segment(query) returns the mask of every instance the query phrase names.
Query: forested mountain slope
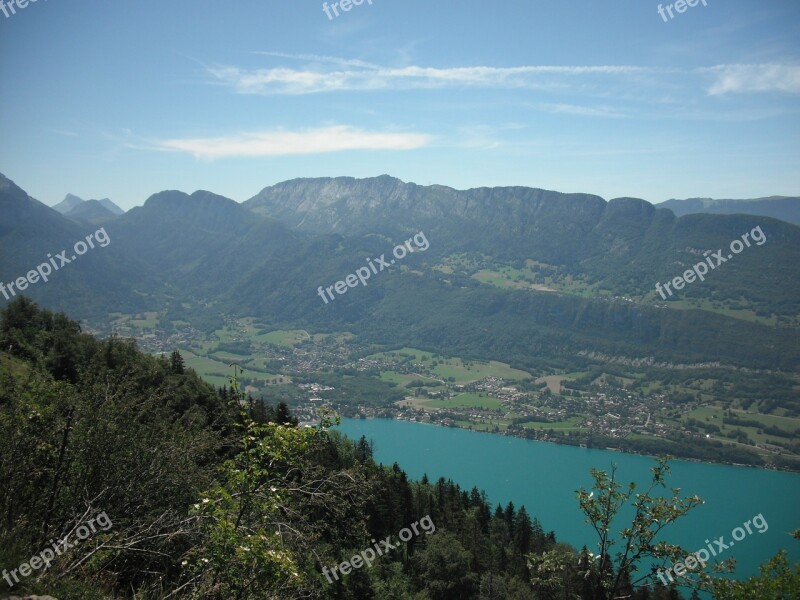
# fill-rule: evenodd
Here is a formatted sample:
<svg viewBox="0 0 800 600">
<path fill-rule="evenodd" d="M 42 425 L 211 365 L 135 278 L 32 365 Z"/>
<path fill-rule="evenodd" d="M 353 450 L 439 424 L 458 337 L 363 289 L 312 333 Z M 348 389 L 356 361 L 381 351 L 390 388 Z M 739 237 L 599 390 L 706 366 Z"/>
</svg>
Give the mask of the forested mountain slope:
<svg viewBox="0 0 800 600">
<path fill-rule="evenodd" d="M 760 368 L 796 369 L 800 363 L 800 350 L 795 342 L 800 311 L 800 228 L 764 217 L 695 215 L 678 218 L 641 200 L 620 198 L 607 203 L 597 196 L 558 193 L 526 188 L 485 188 L 461 192 L 440 186 L 419 187 L 386 176 L 367 180 L 337 179 L 297 180 L 271 187 L 243 205 L 209 192 L 165 191 L 102 227 L 110 242 L 85 253 L 56 273 L 49 282 L 29 286 L 25 293 L 47 306 L 57 306 L 99 323 L 115 312 L 155 311 L 214 330 L 221 315 L 256 316 L 269 323 L 327 330 L 354 330 L 383 343 L 412 343 L 432 348 L 448 345 L 465 355 L 514 360 L 590 352 L 674 361 L 719 361 Z M 0 193 L 5 218 L 0 233 L 0 281 L 14 281 L 53 255 L 90 235 L 97 225 L 78 225 L 31 198 L 5 178 Z M 403 263 L 373 278 L 369 284 L 327 305 L 317 295 L 318 287 L 331 285 L 364 264 L 365 257 L 379 257 L 418 232 L 424 232 L 430 248 L 406 257 Z M 663 301 L 656 291 L 656 283 L 669 282 L 711 253 L 756 230 L 764 236 L 708 275 Z M 496 277 L 489 285 L 483 276 Z"/>
</svg>

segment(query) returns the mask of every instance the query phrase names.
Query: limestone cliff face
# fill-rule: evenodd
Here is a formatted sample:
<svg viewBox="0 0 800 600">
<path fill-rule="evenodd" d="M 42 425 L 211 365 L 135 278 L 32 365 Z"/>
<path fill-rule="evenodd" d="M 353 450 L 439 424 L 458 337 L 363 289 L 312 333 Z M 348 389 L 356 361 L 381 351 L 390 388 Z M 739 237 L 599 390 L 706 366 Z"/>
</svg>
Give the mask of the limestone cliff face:
<svg viewBox="0 0 800 600">
<path fill-rule="evenodd" d="M 439 246 L 455 252 L 478 252 L 509 259 L 521 256 L 562 264 L 574 264 L 611 252 L 618 256 L 634 256 L 645 237 L 653 237 L 653 229 L 665 230 L 671 227 L 675 219 L 671 212 L 660 210 L 641 199 L 621 198 L 607 202 L 595 194 L 563 193 L 528 187 L 503 187 L 457 190 L 439 185 L 421 186 L 386 176 L 365 179 L 342 178 L 296 179 L 266 188 L 244 204 L 253 211 L 274 217 L 289 227 L 310 234 L 340 234 L 344 236 L 378 234 L 393 238 L 423 229 L 439 240 Z"/>
<path fill-rule="evenodd" d="M 356 179 L 348 177 L 292 180 L 268 187 L 244 204 L 254 211 L 269 215 L 308 232 L 354 234 L 371 232 L 392 225 L 414 229 L 420 223 L 433 223 L 444 220 L 470 222 L 479 222 L 484 226 L 499 226 L 522 232 L 558 224 L 568 220 L 580 229 L 588 231 L 602 215 L 606 202 L 600 197 L 587 194 L 567 194 L 532 188 L 516 187 L 478 188 L 462 191 L 439 185 L 421 186 L 384 175 L 376 178 Z"/>
</svg>

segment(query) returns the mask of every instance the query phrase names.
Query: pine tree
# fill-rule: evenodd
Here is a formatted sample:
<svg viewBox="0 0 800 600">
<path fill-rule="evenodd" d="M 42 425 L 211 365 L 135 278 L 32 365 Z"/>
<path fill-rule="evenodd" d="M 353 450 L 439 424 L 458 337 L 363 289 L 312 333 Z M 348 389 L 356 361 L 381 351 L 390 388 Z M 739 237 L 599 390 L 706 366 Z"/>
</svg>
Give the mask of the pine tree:
<svg viewBox="0 0 800 600">
<path fill-rule="evenodd" d="M 290 411 L 286 403 L 282 401 L 278 404 L 275 415 L 275 421 L 279 424 L 288 424 L 294 426 L 298 425 L 298 420 L 292 416 Z"/>
<path fill-rule="evenodd" d="M 372 459 L 373 454 L 372 445 L 366 438 L 367 437 L 362 435 L 357 444 L 356 451 L 356 458 L 361 464 L 367 462 L 367 460 Z"/>
<path fill-rule="evenodd" d="M 517 513 L 513 529 L 514 543 L 516 551 L 521 555 L 527 554 L 531 550 L 532 532 L 532 523 L 523 505 Z"/>
<path fill-rule="evenodd" d="M 531 524 L 531 550 L 536 553 L 541 553 L 547 548 L 547 539 L 543 528 L 538 518 L 534 517 Z"/>
<path fill-rule="evenodd" d="M 183 374 L 185 370 L 183 358 L 178 350 L 174 350 L 171 355 L 170 360 L 171 372 L 174 374 Z"/>
<path fill-rule="evenodd" d="M 515 508 L 512 502 L 510 500 L 505 509 L 504 513 L 504 517 L 506 521 L 509 531 L 513 531 L 513 528 L 515 516 Z"/>
</svg>

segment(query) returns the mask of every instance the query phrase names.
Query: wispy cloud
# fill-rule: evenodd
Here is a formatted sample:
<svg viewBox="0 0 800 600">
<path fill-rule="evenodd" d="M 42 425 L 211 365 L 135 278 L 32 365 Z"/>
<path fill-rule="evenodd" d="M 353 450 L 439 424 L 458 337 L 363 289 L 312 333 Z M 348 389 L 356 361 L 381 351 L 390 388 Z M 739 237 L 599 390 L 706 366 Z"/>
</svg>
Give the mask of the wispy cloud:
<svg viewBox="0 0 800 600">
<path fill-rule="evenodd" d="M 499 89 L 533 89 L 584 95 L 602 95 L 616 90 L 622 94 L 635 90 L 666 91 L 684 90 L 716 96 L 732 93 L 761 92 L 800 93 L 800 66 L 775 64 L 728 64 L 690 69 L 636 66 L 632 65 L 531 65 L 511 67 L 467 66 L 442 68 L 413 65 L 395 67 L 383 66 L 359 60 L 317 55 L 257 52 L 265 56 L 305 63 L 301 67 L 279 66 L 268 68 L 246 68 L 228 65 L 205 66 L 212 83 L 228 87 L 238 94 L 261 95 L 294 95 L 352 91 L 476 88 Z M 619 117 L 612 108 L 585 108 L 573 104 L 541 105 L 544 110 L 590 116 Z"/>
<path fill-rule="evenodd" d="M 272 55 L 308 60 L 316 64 L 302 68 L 283 67 L 246 69 L 233 66 L 210 66 L 206 68 L 214 83 L 228 86 L 240 94 L 276 95 L 307 94 L 342 91 L 405 89 L 428 89 L 462 87 L 478 87 L 558 89 L 565 86 L 560 78 L 596 76 L 611 77 L 622 77 L 653 72 L 651 68 L 631 66 L 535 66 L 503 67 L 477 66 L 442 68 L 416 66 L 386 67 L 359 61 L 304 55 Z M 332 63 L 344 68 L 332 69 L 322 68 L 320 63 Z"/>
<path fill-rule="evenodd" d="M 380 68 L 379 65 L 356 59 L 347 59 L 333 56 L 310 54 L 295 54 L 279 52 L 261 51 L 254 51 L 252 54 L 269 56 L 293 60 L 310 62 L 335 64 L 348 67 L 359 67 L 375 69 Z"/>
<path fill-rule="evenodd" d="M 711 95 L 720 95 L 731 93 L 779 92 L 796 94 L 800 93 L 800 66 L 771 64 L 746 65 L 737 64 L 733 65 L 720 65 L 708 69 L 716 79 L 707 92 Z"/>
<path fill-rule="evenodd" d="M 192 155 L 199 159 L 212 160 L 231 157 L 245 157 L 278 156 L 327 153 L 351 150 L 408 150 L 420 148 L 428 145 L 433 138 L 427 134 L 369 131 L 348 126 L 330 126 L 326 127 L 291 131 L 281 129 L 275 130 L 245 132 L 230 136 L 198 138 L 177 138 L 158 141 L 154 145 L 158 150 L 184 152 Z"/>
<path fill-rule="evenodd" d="M 548 112 L 578 116 L 598 117 L 609 118 L 624 118 L 626 115 L 616 109 L 606 106 L 592 107 L 561 103 L 538 103 L 535 107 Z"/>
</svg>

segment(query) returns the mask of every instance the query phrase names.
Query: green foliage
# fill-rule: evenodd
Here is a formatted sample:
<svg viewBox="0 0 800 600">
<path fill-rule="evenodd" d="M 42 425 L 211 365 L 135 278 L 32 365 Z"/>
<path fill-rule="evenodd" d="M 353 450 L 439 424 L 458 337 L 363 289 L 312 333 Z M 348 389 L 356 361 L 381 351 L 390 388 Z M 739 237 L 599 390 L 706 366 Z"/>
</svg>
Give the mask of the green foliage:
<svg viewBox="0 0 800 600">
<path fill-rule="evenodd" d="M 688 553 L 679 546 L 657 539 L 662 530 L 703 502 L 696 496 L 686 498 L 680 497 L 680 489 L 672 489 L 671 497 L 657 496 L 654 492 L 660 488 L 666 488 L 666 479 L 670 472 L 667 459 L 659 459 L 651 469 L 652 477 L 649 487 L 642 493 L 636 493 L 636 483 L 631 483 L 624 487 L 616 479 L 616 466 L 612 467 L 611 474 L 595 469 L 591 471 L 594 480 L 593 493 L 581 488 L 577 493 L 580 507 L 598 537 L 598 549 L 597 560 L 588 561 L 587 575 L 597 580 L 604 599 L 611 600 L 621 591 L 624 578 L 635 575 L 642 560 L 651 558 L 662 563 L 677 561 Z M 623 505 L 630 502 L 634 510 L 630 525 L 622 528 L 615 534 L 612 530 L 614 521 Z M 632 583 L 654 582 L 655 574 L 651 572 L 641 576 Z M 613 565 L 610 557 L 614 553 Z"/>
<path fill-rule="evenodd" d="M 800 597 L 800 564 L 791 566 L 785 551 L 781 551 L 766 563 L 760 566 L 760 574 L 749 578 L 745 581 L 738 581 L 720 578 L 713 581 L 712 588 L 714 600 L 795 600 Z"/>
<path fill-rule="evenodd" d="M 322 397 L 338 404 L 353 406 L 383 406 L 405 398 L 406 392 L 395 384 L 387 382 L 371 377 L 367 374 L 358 372 L 341 377 L 325 373 L 317 375 L 311 379 L 324 385 L 336 388 L 332 391 L 326 391 L 319 393 Z"/>
<path fill-rule="evenodd" d="M 433 600 L 448 600 L 452 598 L 464 598 L 472 596 L 476 582 L 470 571 L 470 554 L 461 544 L 456 536 L 447 532 L 442 532 L 433 537 L 424 549 L 415 556 L 415 570 L 421 586 L 425 589 L 427 597 Z"/>
<path fill-rule="evenodd" d="M 139 353 L 132 344 L 112 339 L 100 342 L 80 333 L 78 325 L 19 299 L 7 307 L 0 320 L 0 331 L 11 352 L 0 359 L 0 515 L 0 546 L 3 550 L 3 564 L 20 564 L 46 545 L 47 540 L 61 537 L 96 512 L 105 511 L 114 525 L 111 531 L 99 533 L 59 557 L 43 577 L 49 579 L 74 577 L 80 567 L 81 577 L 91 580 L 104 570 L 115 572 L 120 585 L 143 585 L 148 573 L 165 573 L 173 566 L 169 556 L 182 553 L 188 538 L 185 523 L 186 507 L 211 480 L 208 465 L 224 453 L 233 415 L 194 373 L 175 374 L 166 359 L 156 359 Z M 17 361 L 24 361 L 26 370 L 12 368 Z M 61 346 L 53 345 L 54 339 L 64 340 Z"/>
<path fill-rule="evenodd" d="M 307 428 L 300 429 L 276 424 L 259 425 L 251 422 L 246 424 L 240 453 L 224 463 L 218 480 L 192 508 L 199 522 L 200 540 L 187 555 L 186 568 L 191 577 L 192 596 L 199 598 L 211 597 L 260 598 L 284 594 L 288 597 L 302 589 L 299 560 L 283 540 L 285 524 L 282 516 L 288 509 L 282 474 L 301 467 L 319 434 L 318 430 Z"/>
</svg>

